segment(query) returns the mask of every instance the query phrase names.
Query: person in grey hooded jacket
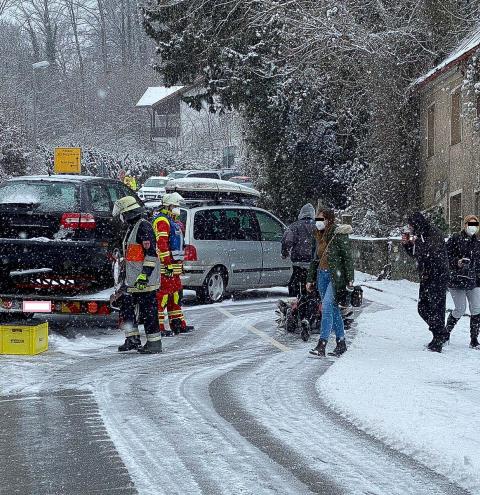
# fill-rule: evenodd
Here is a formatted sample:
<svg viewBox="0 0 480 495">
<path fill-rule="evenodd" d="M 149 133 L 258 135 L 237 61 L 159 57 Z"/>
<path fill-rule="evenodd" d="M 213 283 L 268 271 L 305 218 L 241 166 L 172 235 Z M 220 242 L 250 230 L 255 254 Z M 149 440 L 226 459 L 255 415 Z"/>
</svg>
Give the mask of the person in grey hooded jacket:
<svg viewBox="0 0 480 495">
<path fill-rule="evenodd" d="M 301 208 L 297 221 L 290 225 L 283 236 L 282 243 L 282 257 L 286 258 L 290 257 L 293 265 L 293 272 L 288 285 L 289 292 L 289 296 L 294 297 L 298 297 L 301 290 L 303 291 L 305 287 L 308 271 L 312 258 L 312 244 L 315 227 L 315 209 L 309 202 Z"/>
</svg>

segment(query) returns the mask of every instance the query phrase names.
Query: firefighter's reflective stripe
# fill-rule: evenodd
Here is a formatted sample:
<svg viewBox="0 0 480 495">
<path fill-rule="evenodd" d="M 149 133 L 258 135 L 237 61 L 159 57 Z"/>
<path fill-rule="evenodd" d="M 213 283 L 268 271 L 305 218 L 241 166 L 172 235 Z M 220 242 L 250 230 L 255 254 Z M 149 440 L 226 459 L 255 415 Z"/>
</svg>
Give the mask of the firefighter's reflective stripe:
<svg viewBox="0 0 480 495">
<path fill-rule="evenodd" d="M 155 234 L 157 238 L 160 237 L 169 237 L 170 223 L 169 219 L 165 216 L 167 214 L 162 212 L 161 214 L 154 219 L 153 224 Z M 162 222 L 166 224 L 166 225 L 161 226 L 159 222 Z"/>
<path fill-rule="evenodd" d="M 147 341 L 152 342 L 161 340 L 161 333 L 156 333 L 152 334 L 146 334 Z"/>
<path fill-rule="evenodd" d="M 143 261 L 143 266 L 150 267 L 155 267 L 158 262 L 158 257 L 146 256 L 144 262 Z"/>
<path fill-rule="evenodd" d="M 158 255 L 159 256 L 161 260 L 163 260 L 168 257 L 170 256 L 170 252 L 168 251 L 166 252 L 159 252 Z"/>
<path fill-rule="evenodd" d="M 146 220 L 140 219 L 135 225 L 124 244 L 125 260 L 125 272 L 126 270 L 125 282 L 128 292 L 132 293 L 141 292 L 150 292 L 158 289 L 160 284 L 160 260 L 156 257 L 144 255 L 144 249 L 142 245 L 137 243 L 137 236 L 140 224 Z M 144 266 L 154 268 L 151 274 L 148 278 L 148 286 L 143 291 L 134 287 L 136 281 L 138 277 L 142 272 Z"/>
<path fill-rule="evenodd" d="M 169 249 L 168 254 L 164 251 L 160 252 L 159 255 L 162 261 L 168 256 L 172 257 L 174 261 L 183 261 L 184 257 L 184 243 L 183 234 L 180 225 L 171 218 L 167 210 L 161 210 L 160 214 L 154 219 L 153 224 L 154 230 L 157 240 L 161 238 L 163 239 L 168 238 L 168 247 Z M 159 247 L 158 242 L 157 245 Z"/>
<path fill-rule="evenodd" d="M 176 317 L 183 317 L 183 312 L 180 310 L 176 310 L 178 311 L 169 311 L 168 314 L 171 318 L 172 319 L 174 319 Z"/>
<path fill-rule="evenodd" d="M 183 272 L 183 267 L 181 264 L 175 263 L 174 264 L 170 264 L 166 267 L 162 265 L 161 269 L 161 273 L 164 275 L 168 273 L 172 273 L 166 268 L 170 267 L 173 271 L 173 275 L 181 275 Z"/>
<path fill-rule="evenodd" d="M 140 334 L 138 329 L 133 329 L 130 331 L 125 330 L 125 335 L 126 337 L 133 336 L 139 336 Z"/>
</svg>

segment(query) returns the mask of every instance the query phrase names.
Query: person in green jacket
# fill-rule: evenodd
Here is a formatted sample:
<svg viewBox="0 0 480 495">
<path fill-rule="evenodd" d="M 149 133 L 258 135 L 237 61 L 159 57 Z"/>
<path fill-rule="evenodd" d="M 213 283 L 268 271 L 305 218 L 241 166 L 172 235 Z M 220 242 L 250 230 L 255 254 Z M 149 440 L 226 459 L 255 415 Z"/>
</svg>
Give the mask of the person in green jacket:
<svg viewBox="0 0 480 495">
<path fill-rule="evenodd" d="M 342 355 L 346 350 L 344 324 L 339 306 L 339 302 L 343 301 L 353 289 L 354 275 L 354 269 L 349 236 L 352 232 L 352 227 L 348 225 L 336 225 L 334 211 L 327 209 L 320 209 L 316 215 L 316 229 L 314 234 L 315 238 L 313 248 L 314 254 L 307 278 L 307 291 L 313 291 L 316 285 L 322 300 L 322 313 L 320 339 L 317 346 L 309 352 L 317 356 L 325 356 L 325 350 L 332 328 L 335 332 L 336 338 L 336 346 L 333 351 L 333 355 Z"/>
</svg>

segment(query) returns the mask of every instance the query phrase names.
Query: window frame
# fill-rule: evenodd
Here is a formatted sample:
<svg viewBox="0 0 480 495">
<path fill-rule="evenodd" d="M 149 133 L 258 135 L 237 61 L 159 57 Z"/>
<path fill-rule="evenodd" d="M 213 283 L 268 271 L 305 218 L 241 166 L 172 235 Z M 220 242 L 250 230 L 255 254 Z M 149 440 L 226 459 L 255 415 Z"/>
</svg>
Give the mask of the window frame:
<svg viewBox="0 0 480 495">
<path fill-rule="evenodd" d="M 281 242 L 283 235 L 285 232 L 285 227 L 280 220 L 279 220 L 275 217 L 269 213 L 265 211 L 254 210 L 257 220 L 260 232 L 260 238 L 262 242 Z M 264 239 L 264 236 L 261 223 L 258 218 L 258 215 L 263 215 L 270 218 L 273 222 L 279 225 L 281 229 L 281 235 L 279 239 Z"/>
<path fill-rule="evenodd" d="M 453 90 L 450 95 L 450 145 L 454 146 L 461 143 L 463 139 L 462 110 L 461 86 L 459 86 Z M 454 116 L 454 108 L 456 112 Z"/>
<path fill-rule="evenodd" d="M 110 192 L 108 188 L 110 184 L 94 183 L 89 183 L 87 186 L 87 193 L 91 209 L 93 212 L 101 214 L 107 214 L 107 213 L 111 214 L 113 209 L 113 203 L 112 198 Z M 100 210 L 95 208 L 95 206 L 92 195 L 92 188 L 99 188 L 105 193 L 109 203 L 109 210 Z"/>
<path fill-rule="evenodd" d="M 450 231 L 452 232 L 456 232 L 461 229 L 463 218 L 462 211 L 463 213 L 463 189 L 459 189 L 450 193 L 449 198 L 449 202 L 448 207 L 449 209 L 448 216 Z M 459 217 L 455 220 L 460 223 L 456 227 L 452 218 L 452 201 L 459 196 L 460 198 Z"/>
<path fill-rule="evenodd" d="M 433 103 L 427 107 L 427 158 L 432 158 L 435 154 L 435 112 L 436 108 L 435 107 L 435 103 Z"/>
</svg>

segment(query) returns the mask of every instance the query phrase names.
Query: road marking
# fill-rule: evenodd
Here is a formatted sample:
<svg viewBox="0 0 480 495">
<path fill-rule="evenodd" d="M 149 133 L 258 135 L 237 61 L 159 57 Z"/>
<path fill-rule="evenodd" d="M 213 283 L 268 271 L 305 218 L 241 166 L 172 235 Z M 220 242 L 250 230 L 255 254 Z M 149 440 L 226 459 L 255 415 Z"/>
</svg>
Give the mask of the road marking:
<svg viewBox="0 0 480 495">
<path fill-rule="evenodd" d="M 260 337 L 262 339 L 269 343 L 276 348 L 283 352 L 287 352 L 291 350 L 291 348 L 279 342 L 270 336 L 266 333 L 258 329 L 255 326 L 248 324 L 243 325 L 246 329 Z M 221 307 L 214 308 L 221 313 L 229 318 L 234 318 L 232 319 L 239 318 L 234 315 L 227 310 Z"/>
</svg>

